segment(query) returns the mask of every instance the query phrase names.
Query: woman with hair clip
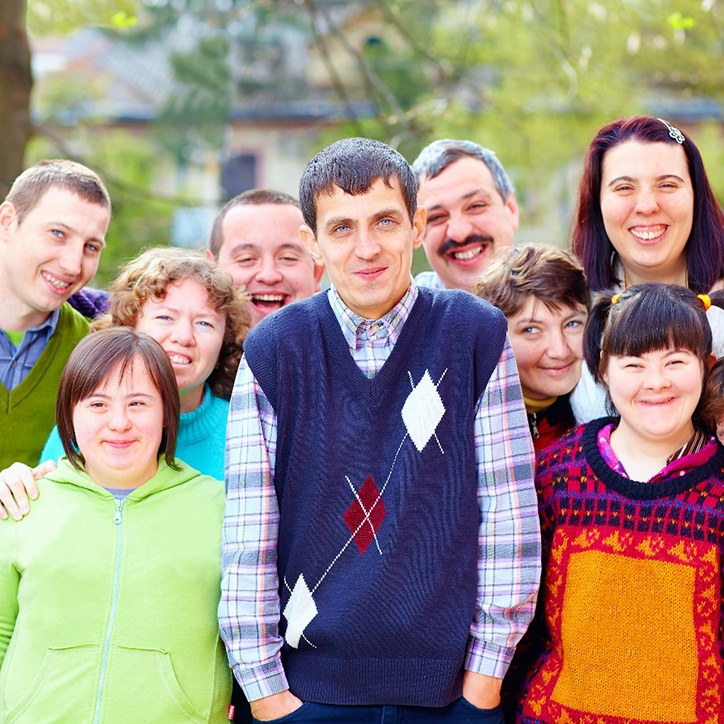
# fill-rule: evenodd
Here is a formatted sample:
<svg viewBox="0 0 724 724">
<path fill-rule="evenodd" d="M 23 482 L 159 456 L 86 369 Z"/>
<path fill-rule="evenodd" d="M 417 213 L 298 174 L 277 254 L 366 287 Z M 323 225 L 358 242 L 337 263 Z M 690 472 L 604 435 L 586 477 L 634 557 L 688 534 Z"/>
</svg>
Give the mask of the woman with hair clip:
<svg viewBox="0 0 724 724">
<path fill-rule="evenodd" d="M 724 720 L 724 607 L 722 603 L 724 541 L 724 449 L 700 422 L 697 412 L 711 360 L 711 331 L 705 314 L 709 299 L 675 285 L 641 284 L 599 301 L 592 311 L 585 335 L 585 357 L 607 394 L 614 416 L 585 424 L 538 456 L 536 477 L 542 529 L 544 571 L 534 636 L 526 650 L 522 689 L 510 694 L 518 705 L 517 720 L 529 724 L 577 723 L 618 724 L 623 721 L 668 724 L 722 724 Z"/>
<path fill-rule="evenodd" d="M 144 722 L 179 724 L 226 721 L 231 691 L 231 674 L 219 636 L 216 612 L 220 596 L 220 545 L 224 506 L 224 487 L 174 458 L 179 412 L 178 386 L 168 356 L 153 338 L 129 328 L 112 328 L 84 338 L 70 356 L 58 388 L 56 419 L 66 457 L 39 484 L 42 494 L 27 519 L 0 522 L 0 719 L 8 724 L 51 722 L 95 723 Z"/>
<path fill-rule="evenodd" d="M 689 136 L 663 119 L 646 116 L 615 120 L 601 128 L 589 147 L 579 188 L 577 210 L 572 232 L 571 249 L 580 258 L 591 292 L 620 291 L 633 284 L 657 282 L 682 285 L 697 293 L 708 293 L 724 278 L 724 218 L 708 180 L 700 152 Z M 584 369 L 582 379 L 571 399 L 577 421 L 583 422 L 604 414 L 605 394 L 594 385 L 588 370 Z M 718 357 L 724 355 L 724 311 L 712 308 L 707 315 L 712 328 L 714 353 Z"/>
</svg>

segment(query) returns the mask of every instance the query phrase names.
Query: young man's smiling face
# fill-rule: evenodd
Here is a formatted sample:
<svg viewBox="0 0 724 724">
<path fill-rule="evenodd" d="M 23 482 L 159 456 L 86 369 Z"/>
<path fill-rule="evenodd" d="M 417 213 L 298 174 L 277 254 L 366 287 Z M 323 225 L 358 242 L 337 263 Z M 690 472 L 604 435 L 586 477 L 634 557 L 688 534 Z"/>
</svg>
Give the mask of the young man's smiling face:
<svg viewBox="0 0 724 724">
<path fill-rule="evenodd" d="M 250 310 L 253 326 L 272 312 L 295 301 L 309 297 L 319 290 L 325 267 L 316 265 L 300 240 L 299 229 L 304 222 L 301 211 L 292 204 L 246 204 L 233 207 L 228 211 L 222 225 L 222 244 L 216 260 L 220 266 L 230 272 L 237 286 L 245 287 L 250 296 Z"/>
<path fill-rule="evenodd" d="M 428 261 L 446 288 L 454 288 L 472 291 L 479 277 L 494 256 L 512 247 L 518 223 L 518 207 L 513 193 L 504 200 L 496 188 L 492 174 L 483 161 L 472 157 L 464 157 L 454 161 L 434 178 L 422 178 L 418 195 L 418 204 L 426 209 L 427 224 L 423 244 Z"/>
<path fill-rule="evenodd" d="M 317 237 L 309 227 L 302 227 L 302 235 L 307 247 L 318 262 L 324 262 L 330 279 L 346 305 L 355 313 L 366 319 L 379 319 L 396 305 L 408 289 L 413 250 L 421 245 L 425 224 L 424 210 L 418 209 L 411 221 L 397 177 L 392 177 L 388 185 L 379 177 L 364 194 L 352 195 L 335 186 L 332 194 L 321 194 L 316 199 Z"/>
<path fill-rule="evenodd" d="M 27 329 L 41 324 L 72 295 L 88 284 L 97 271 L 101 251 L 105 244 L 105 237 L 110 221 L 110 208 L 85 200 L 72 191 L 59 185 L 49 189 L 21 219 L 12 203 L 6 202 L 0 205 L 0 279 L 4 287 L 2 298 L 15 319 L 24 319 L 23 327 Z"/>
</svg>

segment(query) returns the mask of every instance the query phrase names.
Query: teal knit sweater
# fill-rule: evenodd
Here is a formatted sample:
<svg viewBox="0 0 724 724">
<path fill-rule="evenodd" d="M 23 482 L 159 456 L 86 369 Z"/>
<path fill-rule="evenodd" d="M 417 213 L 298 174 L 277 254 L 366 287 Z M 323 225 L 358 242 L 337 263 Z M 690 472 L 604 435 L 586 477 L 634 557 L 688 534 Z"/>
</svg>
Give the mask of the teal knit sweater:
<svg viewBox="0 0 724 724">
<path fill-rule="evenodd" d="M 210 388 L 206 385 L 203 403 L 194 411 L 181 414 L 177 440 L 176 457 L 203 474 L 220 480 L 224 480 L 224 461 L 226 425 L 229 406 L 229 402 L 212 394 Z M 65 453 L 56 427 L 54 427 L 39 458 L 39 463 L 51 459 L 56 461 Z"/>
</svg>

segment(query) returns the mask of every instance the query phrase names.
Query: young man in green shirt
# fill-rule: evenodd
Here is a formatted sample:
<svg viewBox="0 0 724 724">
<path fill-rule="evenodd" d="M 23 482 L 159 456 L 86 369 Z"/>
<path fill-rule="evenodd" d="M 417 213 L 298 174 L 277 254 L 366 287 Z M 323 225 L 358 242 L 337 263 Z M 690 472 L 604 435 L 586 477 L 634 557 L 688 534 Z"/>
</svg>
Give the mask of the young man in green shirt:
<svg viewBox="0 0 724 724">
<path fill-rule="evenodd" d="M 97 174 L 80 164 L 65 160 L 43 161 L 28 169 L 17 178 L 0 208 L 0 431 L 3 441 L 0 451 L 0 469 L 17 460 L 34 466 L 55 420 L 55 398 L 60 374 L 73 347 L 87 332 L 89 322 L 66 303 L 69 297 L 87 284 L 96 273 L 111 215 L 111 202 L 107 191 Z"/>
</svg>

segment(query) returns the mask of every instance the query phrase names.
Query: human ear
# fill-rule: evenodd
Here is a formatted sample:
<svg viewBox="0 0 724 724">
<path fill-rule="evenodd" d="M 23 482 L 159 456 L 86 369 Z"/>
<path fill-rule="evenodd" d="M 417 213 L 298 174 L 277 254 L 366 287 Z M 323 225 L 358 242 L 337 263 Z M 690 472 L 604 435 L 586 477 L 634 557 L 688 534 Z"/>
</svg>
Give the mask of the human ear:
<svg viewBox="0 0 724 724">
<path fill-rule="evenodd" d="M 413 242 L 413 249 L 418 249 L 421 245 L 425 234 L 426 224 L 426 209 L 423 207 L 418 207 L 412 219 L 412 225 L 415 232 L 415 236 Z"/>
<path fill-rule="evenodd" d="M 323 263 L 318 263 L 315 258 L 313 273 L 315 285 L 315 291 L 320 291 L 321 287 L 321 282 L 326 268 Z"/>
<path fill-rule="evenodd" d="M 305 225 L 301 225 L 299 229 L 300 238 L 303 244 L 312 257 L 316 265 L 324 266 L 324 260 L 318 246 L 315 234 L 309 226 Z"/>
<path fill-rule="evenodd" d="M 10 202 L 6 201 L 0 204 L 0 234 L 4 237 L 8 234 L 13 223 L 17 217 L 17 212 L 14 205 Z"/>
<path fill-rule="evenodd" d="M 505 200 L 505 205 L 508 209 L 510 211 L 513 222 L 514 227 L 517 231 L 519 220 L 519 210 L 518 206 L 517 201 L 514 194 L 510 193 L 506 201 Z"/>
</svg>

